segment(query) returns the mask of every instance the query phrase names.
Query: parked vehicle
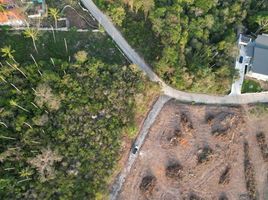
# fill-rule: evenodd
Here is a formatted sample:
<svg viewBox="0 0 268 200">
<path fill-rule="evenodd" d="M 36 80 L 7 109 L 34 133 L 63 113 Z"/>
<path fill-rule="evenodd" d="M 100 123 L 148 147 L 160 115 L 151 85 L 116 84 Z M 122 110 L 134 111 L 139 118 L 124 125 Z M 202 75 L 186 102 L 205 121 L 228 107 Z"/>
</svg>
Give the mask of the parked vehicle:
<svg viewBox="0 0 268 200">
<path fill-rule="evenodd" d="M 132 149 L 132 153 L 135 154 L 136 154 L 139 149 L 137 145 Z"/>
</svg>

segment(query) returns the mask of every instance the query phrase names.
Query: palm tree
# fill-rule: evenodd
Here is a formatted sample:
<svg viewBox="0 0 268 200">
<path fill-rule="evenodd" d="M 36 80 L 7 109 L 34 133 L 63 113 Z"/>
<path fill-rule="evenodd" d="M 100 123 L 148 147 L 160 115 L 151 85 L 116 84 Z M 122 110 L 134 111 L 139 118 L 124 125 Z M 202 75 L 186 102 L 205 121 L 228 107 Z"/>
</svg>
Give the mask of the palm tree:
<svg viewBox="0 0 268 200">
<path fill-rule="evenodd" d="M 51 15 L 53 18 L 55 23 L 55 27 L 57 31 L 57 21 L 60 16 L 60 11 L 56 8 L 49 8 L 49 13 L 48 11 L 49 15 Z"/>
<path fill-rule="evenodd" d="M 25 37 L 27 38 L 31 38 L 35 49 L 37 53 L 38 53 L 38 52 L 35 41 L 38 39 L 39 35 L 39 31 L 36 29 L 31 28 L 27 28 L 24 32 Z"/>
<path fill-rule="evenodd" d="M 25 178 L 26 177 L 27 178 L 33 174 L 33 171 L 28 167 L 24 169 L 23 169 L 19 172 L 20 176 L 21 177 Z"/>
<path fill-rule="evenodd" d="M 51 25 L 50 27 L 52 28 L 52 32 L 54 41 L 56 44 L 55 32 L 53 26 Z"/>
<path fill-rule="evenodd" d="M 4 47 L 0 49 L 1 53 L 2 53 L 2 57 L 5 57 L 9 59 L 14 59 L 13 53 L 15 53 L 15 50 L 12 49 L 11 46 L 4 46 Z"/>
<path fill-rule="evenodd" d="M 33 55 L 31 53 L 30 56 L 34 62 L 37 68 L 38 72 L 40 75 L 41 77 L 43 75 L 39 69 L 39 67 Z"/>
<path fill-rule="evenodd" d="M 12 64 L 11 64 L 7 61 L 6 60 L 6 64 L 12 68 L 16 69 L 17 70 L 27 79 L 27 77 L 25 73 L 21 70 L 18 68 L 16 63 Z"/>
<path fill-rule="evenodd" d="M 0 124 L 6 127 L 7 128 L 9 127 L 4 123 L 5 122 L 0 121 Z"/>
<path fill-rule="evenodd" d="M 9 100 L 11 101 L 9 102 L 11 106 L 14 106 L 19 108 L 23 110 L 24 111 L 28 112 L 30 111 L 26 109 L 16 103 L 17 102 L 13 100 Z"/>
</svg>

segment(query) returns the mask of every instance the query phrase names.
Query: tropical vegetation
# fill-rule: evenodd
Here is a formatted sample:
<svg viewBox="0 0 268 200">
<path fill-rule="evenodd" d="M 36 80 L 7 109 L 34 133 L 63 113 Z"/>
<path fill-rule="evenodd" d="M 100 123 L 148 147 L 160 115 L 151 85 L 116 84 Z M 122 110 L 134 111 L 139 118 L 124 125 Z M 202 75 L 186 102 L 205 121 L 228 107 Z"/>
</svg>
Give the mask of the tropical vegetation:
<svg viewBox="0 0 268 200">
<path fill-rule="evenodd" d="M 254 80 L 250 79 L 245 79 L 243 83 L 241 92 L 244 93 L 251 93 L 262 92 L 263 90 L 260 83 Z"/>
<path fill-rule="evenodd" d="M 57 33 L 56 43 L 51 33 L 44 32 L 35 39 L 36 46 L 31 45 L 31 40 L 24 39 L 24 34 L 8 32 L 1 32 L 0 44 L 1 50 L 0 69 L 0 195 L 1 199 L 92 199 L 103 197 L 107 194 L 109 178 L 116 167 L 123 134 L 128 128 L 132 129 L 136 106 L 135 99 L 137 95 L 143 95 L 147 80 L 134 65 L 129 65 L 112 43 L 105 35 L 88 33 L 65 32 Z M 65 49 L 67 43 L 69 48 Z"/>
<path fill-rule="evenodd" d="M 239 0 L 171 0 L 167 1 L 159 0 L 95 0 L 96 4 L 108 14 L 114 22 L 122 31 L 131 44 L 144 56 L 147 61 L 160 76 L 169 84 L 174 86 L 179 89 L 195 92 L 225 94 L 229 92 L 231 83 L 236 73 L 234 69 L 234 61 L 238 53 L 237 44 L 237 33 L 242 32 L 254 35 L 267 31 L 268 23 L 268 5 L 267 1 L 249 0 L 251 1 Z"/>
</svg>

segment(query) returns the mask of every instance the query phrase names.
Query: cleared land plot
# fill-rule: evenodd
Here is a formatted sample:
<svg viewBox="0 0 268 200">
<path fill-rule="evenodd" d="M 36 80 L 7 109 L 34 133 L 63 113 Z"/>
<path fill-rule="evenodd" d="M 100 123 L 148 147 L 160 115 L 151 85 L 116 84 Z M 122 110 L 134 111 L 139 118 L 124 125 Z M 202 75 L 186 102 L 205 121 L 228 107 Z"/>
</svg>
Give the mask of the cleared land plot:
<svg viewBox="0 0 268 200">
<path fill-rule="evenodd" d="M 119 199 L 137 200 L 153 199 L 158 200 L 190 200 L 197 199 L 204 200 L 263 199 L 268 196 L 267 169 L 267 153 L 266 155 L 268 131 L 267 114 L 257 118 L 247 112 L 252 108 L 248 106 L 242 107 L 231 107 L 196 105 L 183 104 L 172 100 L 165 105 L 151 129 L 147 138 L 129 175 L 119 196 Z"/>
</svg>

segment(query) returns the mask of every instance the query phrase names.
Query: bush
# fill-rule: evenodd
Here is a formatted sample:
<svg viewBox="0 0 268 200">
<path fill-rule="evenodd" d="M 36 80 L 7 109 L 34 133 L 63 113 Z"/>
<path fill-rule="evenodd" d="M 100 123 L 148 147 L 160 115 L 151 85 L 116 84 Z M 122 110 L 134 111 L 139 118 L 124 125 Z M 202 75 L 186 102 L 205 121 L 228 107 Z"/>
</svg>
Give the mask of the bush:
<svg viewBox="0 0 268 200">
<path fill-rule="evenodd" d="M 247 79 L 245 80 L 244 81 L 242 87 L 242 93 L 250 93 L 261 92 L 262 90 L 260 83 L 259 83 L 256 81 Z"/>
</svg>

